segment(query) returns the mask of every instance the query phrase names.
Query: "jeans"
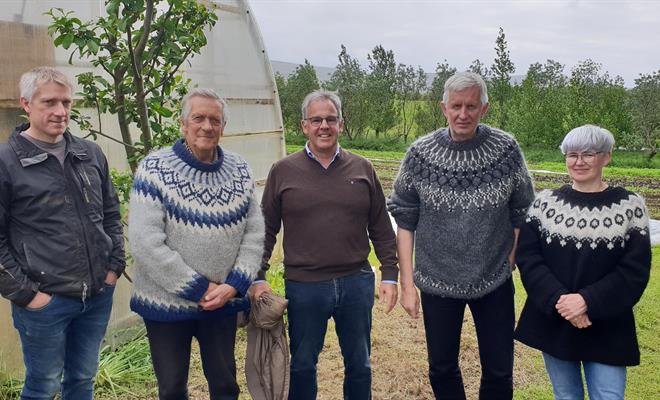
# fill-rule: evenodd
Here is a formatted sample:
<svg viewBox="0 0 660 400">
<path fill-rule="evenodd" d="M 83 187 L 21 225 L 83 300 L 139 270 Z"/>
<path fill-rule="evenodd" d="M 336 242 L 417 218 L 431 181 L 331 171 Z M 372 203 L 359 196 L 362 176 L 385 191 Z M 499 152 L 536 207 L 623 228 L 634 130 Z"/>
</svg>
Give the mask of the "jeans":
<svg viewBox="0 0 660 400">
<path fill-rule="evenodd" d="M 301 282 L 285 280 L 286 297 L 289 301 L 288 308 L 288 316 L 291 356 L 289 400 L 309 400 L 317 398 L 317 366 L 318 358 L 323 346 L 329 318 L 333 317 L 344 364 L 345 372 L 343 386 L 344 399 L 353 400 L 362 400 L 371 399 L 371 370 L 370 359 L 371 343 L 370 338 L 374 300 L 374 272 L 370 269 L 365 269 L 351 275 L 322 282 Z"/>
<path fill-rule="evenodd" d="M 203 370 L 209 387 L 209 400 L 237 400 L 239 395 L 239 387 L 236 380 L 236 365 L 234 355 L 235 341 L 237 325 L 237 318 L 235 314 L 218 315 L 208 319 L 164 322 L 144 320 L 147 332 L 154 369 L 158 384 L 160 400 L 179 400 L 188 399 L 188 388 L 187 388 L 192 338 L 196 337 L 198 341 Z"/>
<path fill-rule="evenodd" d="M 513 281 L 509 279 L 492 292 L 479 299 L 467 300 L 451 299 L 422 292 L 421 296 L 429 362 L 429 377 L 434 394 L 437 399 L 465 400 L 465 393 L 458 361 L 460 346 L 460 341 L 465 305 L 469 306 L 474 320 L 477 336 L 482 373 L 479 395 L 479 399 L 512 399 L 513 387 L 512 377 L 513 363 L 514 295 Z"/>
<path fill-rule="evenodd" d="M 83 301 L 79 298 L 53 295 L 50 302 L 42 308 L 34 309 L 21 308 L 12 303 L 12 313 L 14 324 L 20 336 L 26 370 L 25 382 L 21 394 L 21 399 L 52 399 L 61 388 L 62 400 L 91 400 L 93 396 L 93 385 L 98 366 L 100 345 L 105 334 L 112 306 L 113 286 L 106 285 L 101 293 Z"/>
<path fill-rule="evenodd" d="M 624 400 L 626 380 L 626 367 L 620 366 L 614 366 L 593 362 L 565 361 L 543 353 L 546 369 L 552 384 L 555 400 L 584 400 L 584 391 L 581 371 L 583 367 L 590 400 Z"/>
</svg>

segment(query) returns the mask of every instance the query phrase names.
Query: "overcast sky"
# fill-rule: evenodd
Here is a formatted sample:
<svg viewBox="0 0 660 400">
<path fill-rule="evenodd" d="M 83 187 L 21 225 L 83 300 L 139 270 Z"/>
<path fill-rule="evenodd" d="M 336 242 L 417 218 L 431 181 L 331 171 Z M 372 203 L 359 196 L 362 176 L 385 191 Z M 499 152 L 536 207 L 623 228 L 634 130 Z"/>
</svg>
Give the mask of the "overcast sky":
<svg viewBox="0 0 660 400">
<path fill-rule="evenodd" d="M 249 0 L 260 28 L 269 56 L 272 60 L 302 63 L 306 57 L 313 65 L 335 67 L 341 43 L 346 45 L 349 53 L 366 65 L 366 55 L 378 44 L 394 51 L 397 63 L 420 66 L 427 72 L 433 72 L 437 63 L 445 60 L 462 71 L 476 58 L 490 67 L 495 56 L 495 41 L 500 26 L 504 29 L 511 57 L 516 67 L 516 74 L 525 74 L 530 64 L 552 59 L 565 65 L 566 75 L 580 61 L 589 58 L 602 64 L 604 70 L 624 78 L 627 86 L 632 86 L 639 73 L 649 73 L 660 70 L 660 0 L 607 1 L 559 0 L 516 1 L 370 0 Z"/>
</svg>

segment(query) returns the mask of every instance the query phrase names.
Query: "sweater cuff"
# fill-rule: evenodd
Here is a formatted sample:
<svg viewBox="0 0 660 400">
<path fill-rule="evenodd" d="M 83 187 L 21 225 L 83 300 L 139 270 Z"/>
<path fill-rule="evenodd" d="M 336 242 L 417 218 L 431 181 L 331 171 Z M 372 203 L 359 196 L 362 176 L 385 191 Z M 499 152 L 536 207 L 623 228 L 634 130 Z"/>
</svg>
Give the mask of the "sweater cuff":
<svg viewBox="0 0 660 400">
<path fill-rule="evenodd" d="M 392 281 L 397 282 L 398 280 L 398 275 L 399 269 L 395 266 L 381 266 L 380 271 L 381 269 L 381 281 Z"/>
<path fill-rule="evenodd" d="M 227 277 L 224 283 L 229 285 L 235 288 L 238 293 L 238 297 L 244 297 L 252 282 L 253 281 L 243 273 L 232 270 Z"/>
<path fill-rule="evenodd" d="M 192 301 L 196 303 L 199 302 L 208 289 L 210 281 L 204 277 L 200 275 L 196 274 L 191 281 L 187 282 L 186 287 L 178 292 L 178 295 L 183 298 Z"/>
</svg>

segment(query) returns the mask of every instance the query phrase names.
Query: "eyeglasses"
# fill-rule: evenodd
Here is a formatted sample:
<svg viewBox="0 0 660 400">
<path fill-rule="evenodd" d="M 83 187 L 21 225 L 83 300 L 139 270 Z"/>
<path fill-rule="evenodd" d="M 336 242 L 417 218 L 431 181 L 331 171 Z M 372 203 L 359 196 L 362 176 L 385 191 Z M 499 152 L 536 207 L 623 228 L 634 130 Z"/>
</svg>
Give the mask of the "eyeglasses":
<svg viewBox="0 0 660 400">
<path fill-rule="evenodd" d="M 578 159 L 580 159 L 586 164 L 592 164 L 596 157 L 596 155 L 602 152 L 594 152 L 572 153 L 574 152 L 565 154 L 566 161 L 569 165 L 573 165 L 577 163 Z"/>
<path fill-rule="evenodd" d="M 324 121 L 326 122 L 328 126 L 337 126 L 340 120 L 337 116 L 329 116 L 324 118 L 322 117 L 314 117 L 306 118 L 307 121 L 314 127 L 320 127 Z"/>
</svg>

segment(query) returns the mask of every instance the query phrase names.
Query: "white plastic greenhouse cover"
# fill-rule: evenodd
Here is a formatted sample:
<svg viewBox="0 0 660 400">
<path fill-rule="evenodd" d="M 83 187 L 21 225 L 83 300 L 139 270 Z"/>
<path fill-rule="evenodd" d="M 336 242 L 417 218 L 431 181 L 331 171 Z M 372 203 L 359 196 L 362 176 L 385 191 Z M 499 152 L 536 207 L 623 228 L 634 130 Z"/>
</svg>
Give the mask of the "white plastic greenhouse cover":
<svg viewBox="0 0 660 400">
<path fill-rule="evenodd" d="M 247 2 L 243 0 L 198 0 L 216 5 L 218 23 L 207 36 L 208 44 L 186 67 L 185 74 L 192 79 L 195 86 L 213 88 L 228 100 L 229 119 L 221 145 L 246 157 L 259 182 L 264 180 L 272 163 L 285 155 L 281 111 L 272 70 L 256 21 Z M 70 51 L 54 47 L 46 31 L 50 19 L 43 13 L 54 7 L 71 10 L 82 20 L 87 20 L 105 13 L 104 0 L 0 0 L 0 7 L 0 106 L 0 140 L 7 137 L 7 131 L 19 121 L 17 80 L 27 69 L 40 65 L 54 65 L 76 82 L 75 75 L 93 68 L 89 63 L 74 59 L 73 66 L 68 63 Z M 12 323 L 9 302 L 0 298 L 0 370 L 15 375 L 22 370 L 20 346 Z M 115 296 L 110 328 L 124 326 L 136 317 L 127 309 L 131 286 L 121 278 Z M 98 141 L 114 168 L 127 169 L 123 145 L 99 137 Z M 102 120 L 103 130 L 117 138 L 121 138 L 115 115 L 103 115 Z M 76 127 L 72 125 L 72 132 L 76 135 Z M 137 128 L 133 133 L 138 136 Z"/>
<path fill-rule="evenodd" d="M 258 179 L 265 179 L 271 164 L 284 155 L 281 112 L 272 70 L 257 24 L 246 0 L 198 0 L 204 3 L 215 5 L 219 21 L 208 35 L 208 43 L 200 55 L 193 57 L 190 65 L 185 64 L 185 75 L 193 79 L 193 85 L 215 88 L 228 101 L 230 118 L 225 133 L 224 146 L 243 155 L 248 160 Z M 52 49 L 50 42 L 36 47 L 17 45 L 32 34 L 31 29 L 41 27 L 41 32 L 37 32 L 41 42 L 51 18 L 43 13 L 54 7 L 74 11 L 78 19 L 87 20 L 106 13 L 103 0 L 2 0 L 0 10 L 0 32 L 4 37 L 5 45 L 2 49 L 3 69 L 0 73 L 0 103 L 5 107 L 19 104 L 17 93 L 12 96 L 2 95 L 8 90 L 1 90 L 7 85 L 14 92 L 18 76 L 27 69 L 39 65 L 40 61 L 51 63 L 62 70 L 76 83 L 75 75 L 93 68 L 88 62 L 74 59 L 72 66 L 68 62 L 71 51 L 60 48 Z M 126 169 L 123 146 L 112 142 L 98 139 L 112 165 L 120 169 Z M 115 138 L 120 138 L 115 115 L 106 115 L 102 117 L 103 130 L 112 134 Z M 43 54 L 44 50 L 54 52 L 54 55 Z"/>
</svg>

